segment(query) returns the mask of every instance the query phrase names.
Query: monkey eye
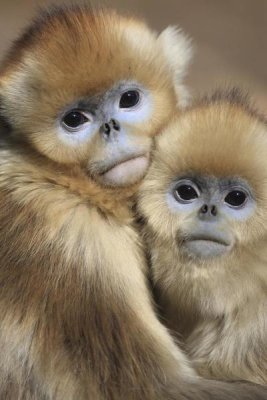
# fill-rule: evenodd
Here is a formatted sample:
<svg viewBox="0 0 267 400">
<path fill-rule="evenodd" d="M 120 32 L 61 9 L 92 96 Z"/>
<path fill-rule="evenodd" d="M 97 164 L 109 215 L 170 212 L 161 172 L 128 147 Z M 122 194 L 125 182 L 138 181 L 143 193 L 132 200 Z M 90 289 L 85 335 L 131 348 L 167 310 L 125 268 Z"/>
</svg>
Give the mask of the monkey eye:
<svg viewBox="0 0 267 400">
<path fill-rule="evenodd" d="M 187 181 L 182 181 L 175 187 L 174 192 L 174 196 L 176 200 L 182 203 L 190 203 L 192 202 L 199 197 L 199 192 L 198 188 L 193 182 Z"/>
<path fill-rule="evenodd" d="M 127 109 L 135 107 L 139 102 L 140 100 L 140 93 L 136 90 L 131 90 L 124 92 L 121 96 L 119 106 L 120 108 Z"/>
<path fill-rule="evenodd" d="M 72 132 L 78 131 L 80 127 L 84 124 L 89 121 L 89 120 L 84 113 L 78 110 L 73 110 L 65 114 L 65 115 L 62 120 L 62 123 L 65 128 L 70 131 L 74 131 Z"/>
<path fill-rule="evenodd" d="M 236 189 L 231 191 L 225 196 L 224 202 L 228 205 L 233 208 L 239 208 L 243 206 L 246 202 L 248 197 L 247 193 L 242 190 Z"/>
</svg>

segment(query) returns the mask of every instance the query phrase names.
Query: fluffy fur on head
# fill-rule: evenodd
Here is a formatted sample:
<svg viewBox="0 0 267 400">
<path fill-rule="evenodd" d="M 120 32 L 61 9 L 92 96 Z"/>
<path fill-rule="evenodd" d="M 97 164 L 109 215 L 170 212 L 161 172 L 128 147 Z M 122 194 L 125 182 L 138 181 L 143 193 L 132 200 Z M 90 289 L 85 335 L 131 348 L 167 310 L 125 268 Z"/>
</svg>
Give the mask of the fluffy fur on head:
<svg viewBox="0 0 267 400">
<path fill-rule="evenodd" d="M 123 17 L 112 11 L 103 10 L 95 11 L 85 7 L 72 7 L 68 8 L 57 8 L 42 15 L 29 27 L 11 49 L 0 69 L 0 123 L 8 128 L 11 136 L 29 146 L 28 152 L 34 150 L 35 155 L 46 156 L 50 161 L 62 164 L 78 165 L 84 170 L 86 163 L 92 177 L 97 175 L 95 166 L 99 167 L 97 172 L 99 176 L 107 166 L 101 164 L 99 158 L 109 160 L 105 163 L 110 165 L 111 151 L 102 151 L 103 144 L 98 133 L 92 140 L 76 141 L 73 147 L 70 134 L 68 140 L 63 140 L 58 133 L 61 127 L 59 121 L 70 107 L 80 107 L 86 99 L 108 101 L 108 90 L 117 91 L 116 86 L 130 82 L 143 88 L 149 101 L 149 117 L 142 116 L 134 122 L 126 117 L 121 127 L 130 134 L 129 142 L 134 139 L 138 152 L 149 154 L 152 142 L 151 137 L 155 135 L 171 116 L 177 104 L 183 102 L 184 91 L 181 86 L 183 73 L 186 69 L 189 58 L 190 45 L 182 33 L 176 34 L 168 28 L 159 35 L 150 29 L 144 22 L 132 17 Z M 175 63 L 170 55 L 173 50 Z"/>
<path fill-rule="evenodd" d="M 37 113 L 45 106 L 44 115 L 61 110 L 62 104 L 70 103 L 78 96 L 99 92 L 116 82 L 130 79 L 139 81 L 144 84 L 155 93 L 154 103 L 155 111 L 155 120 L 158 121 L 164 113 L 168 114 L 176 84 L 178 102 L 183 101 L 183 91 L 179 92 L 179 88 L 189 60 L 191 51 L 189 42 L 181 32 L 175 34 L 174 29 L 168 28 L 159 35 L 147 27 L 146 23 L 131 17 L 123 17 L 112 11 L 95 11 L 85 8 L 74 7 L 69 9 L 56 8 L 54 12 L 47 13 L 39 18 L 35 22 L 15 44 L 6 58 L 0 71 L 0 88 L 3 99 L 2 107 L 7 110 L 8 118 L 22 129 L 30 120 L 34 126 Z"/>
<path fill-rule="evenodd" d="M 149 216 L 149 224 L 155 231 L 156 235 L 169 236 L 171 231 L 175 231 L 183 221 L 179 221 L 179 215 L 172 214 L 168 208 L 165 195 L 166 190 L 175 177 L 188 173 L 216 176 L 221 177 L 238 176 L 248 181 L 252 187 L 257 201 L 257 211 L 258 219 L 254 218 L 247 222 L 249 230 L 241 222 L 240 243 L 246 245 L 255 241 L 264 236 L 265 230 L 261 220 L 262 216 L 267 215 L 266 209 L 267 205 L 267 158 L 265 157 L 267 145 L 266 123 L 263 117 L 257 114 L 248 104 L 244 97 L 239 98 L 231 92 L 217 94 L 190 107 L 182 114 L 175 117 L 156 140 L 156 149 L 153 156 L 153 162 L 148 175 L 142 186 L 140 198 L 140 205 L 145 214 Z M 161 222 L 163 221 L 173 221 L 171 225 Z"/>
<path fill-rule="evenodd" d="M 153 279 L 164 316 L 170 327 L 183 336 L 186 348 L 199 372 L 206 377 L 216 377 L 232 379 L 245 379 L 262 383 L 267 383 L 266 325 L 267 321 L 266 307 L 267 303 L 267 160 L 267 126 L 265 118 L 251 108 L 246 98 L 241 96 L 235 90 L 227 93 L 218 93 L 197 103 L 188 109 L 180 116 L 176 116 L 158 138 L 152 165 L 140 193 L 139 208 L 146 222 L 145 233 L 151 256 Z M 234 234 L 235 242 L 229 253 L 213 258 L 205 259 L 187 257 L 181 249 L 181 232 L 192 229 L 190 212 L 180 212 L 169 201 L 170 188 L 177 177 L 189 176 L 206 176 L 222 178 L 238 177 L 249 183 L 256 206 L 252 215 L 246 220 L 227 220 L 228 229 Z"/>
</svg>

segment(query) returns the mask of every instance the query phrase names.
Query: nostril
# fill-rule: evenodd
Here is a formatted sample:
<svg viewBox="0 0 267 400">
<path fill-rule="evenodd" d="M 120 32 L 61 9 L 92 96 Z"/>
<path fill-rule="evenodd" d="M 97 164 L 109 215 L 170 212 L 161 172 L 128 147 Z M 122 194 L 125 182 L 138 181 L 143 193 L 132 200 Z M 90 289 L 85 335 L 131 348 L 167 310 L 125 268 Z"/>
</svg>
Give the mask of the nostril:
<svg viewBox="0 0 267 400">
<path fill-rule="evenodd" d="M 119 122 L 114 119 L 111 119 L 110 123 L 111 123 L 114 129 L 118 131 L 120 130 L 120 126 Z"/>
<path fill-rule="evenodd" d="M 103 130 L 106 135 L 109 135 L 111 130 L 110 125 L 107 123 L 106 123 L 103 125 L 104 129 Z"/>
<path fill-rule="evenodd" d="M 207 205 L 203 205 L 200 210 L 202 212 L 200 213 L 206 214 L 208 211 L 208 206 Z"/>
<path fill-rule="evenodd" d="M 214 217 L 215 216 L 217 215 L 217 211 L 216 206 L 212 206 L 211 209 L 211 213 Z"/>
</svg>

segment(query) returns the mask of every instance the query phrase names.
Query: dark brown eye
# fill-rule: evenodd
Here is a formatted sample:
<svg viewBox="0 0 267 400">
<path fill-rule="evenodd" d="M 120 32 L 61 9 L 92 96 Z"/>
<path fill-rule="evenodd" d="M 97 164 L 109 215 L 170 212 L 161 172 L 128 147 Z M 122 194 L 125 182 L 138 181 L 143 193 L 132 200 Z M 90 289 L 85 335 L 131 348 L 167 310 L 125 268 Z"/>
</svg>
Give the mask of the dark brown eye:
<svg viewBox="0 0 267 400">
<path fill-rule="evenodd" d="M 182 184 L 175 188 L 174 194 L 176 198 L 178 201 L 181 200 L 184 202 L 190 202 L 198 198 L 199 196 L 197 189 L 192 184 L 188 184 L 184 183 L 186 184 Z"/>
<path fill-rule="evenodd" d="M 124 93 L 123 93 L 120 99 L 120 102 L 119 107 L 122 108 L 131 108 L 135 106 L 139 103 L 140 97 L 140 95 L 138 91 L 134 90 L 130 90 Z"/>
<path fill-rule="evenodd" d="M 64 116 L 63 120 L 62 120 L 64 124 L 67 128 L 73 129 L 77 129 L 78 128 L 82 125 L 88 121 L 88 119 L 84 114 L 79 111 L 72 111 L 70 112 Z"/>
<path fill-rule="evenodd" d="M 245 204 L 245 203 L 247 199 L 247 194 L 241 190 L 231 190 L 227 195 L 224 200 L 225 202 L 226 203 L 232 207 L 240 207 Z"/>
</svg>

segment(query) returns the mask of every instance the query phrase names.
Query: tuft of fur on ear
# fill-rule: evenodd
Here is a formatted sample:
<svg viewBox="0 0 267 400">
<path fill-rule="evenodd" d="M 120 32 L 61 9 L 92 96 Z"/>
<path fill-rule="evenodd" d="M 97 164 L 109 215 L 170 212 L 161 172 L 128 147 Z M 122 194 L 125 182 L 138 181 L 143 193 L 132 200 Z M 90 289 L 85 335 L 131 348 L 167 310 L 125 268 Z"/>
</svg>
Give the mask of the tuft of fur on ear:
<svg viewBox="0 0 267 400">
<path fill-rule="evenodd" d="M 176 89 L 178 104 L 179 107 L 183 107 L 187 105 L 189 100 L 189 94 L 187 90 L 183 84 L 183 79 L 187 72 L 188 67 L 193 55 L 192 42 L 190 38 L 184 34 L 182 30 L 175 26 L 169 26 L 159 35 L 158 40 L 163 49 L 166 59 L 173 73 L 175 89 Z"/>
</svg>

